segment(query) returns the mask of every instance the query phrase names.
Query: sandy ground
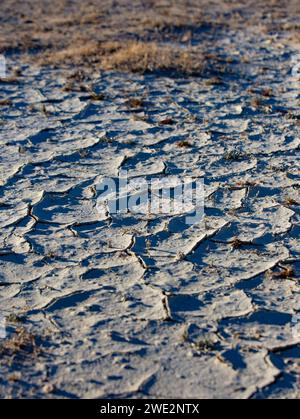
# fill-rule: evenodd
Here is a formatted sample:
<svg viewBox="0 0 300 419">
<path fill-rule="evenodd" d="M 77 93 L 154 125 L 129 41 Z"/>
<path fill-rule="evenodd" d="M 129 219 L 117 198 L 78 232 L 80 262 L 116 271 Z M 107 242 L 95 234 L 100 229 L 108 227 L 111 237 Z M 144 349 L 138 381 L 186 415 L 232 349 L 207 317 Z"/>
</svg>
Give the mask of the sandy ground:
<svg viewBox="0 0 300 419">
<path fill-rule="evenodd" d="M 7 338 L 0 340 L 0 397 L 135 398 L 159 397 L 226 398 L 298 398 L 300 394 L 300 286 L 299 147 L 300 143 L 299 76 L 291 73 L 300 47 L 290 34 L 258 30 L 257 26 L 212 29 L 208 24 L 192 36 L 195 45 L 205 42 L 207 54 L 218 54 L 219 64 L 207 65 L 201 77 L 168 77 L 164 74 L 135 74 L 92 70 L 84 81 L 69 67 L 41 66 L 23 62 L 14 54 L 8 56 L 10 78 L 1 81 L 0 132 L 0 283 L 1 315 L 6 318 Z M 129 177 L 197 176 L 205 180 L 205 220 L 199 224 L 186 225 L 184 213 L 173 216 L 98 213 L 96 187 L 104 176 L 117 178 L 120 170 L 128 170 Z M 77 86 L 89 84 L 92 88 L 68 88 L 70 81 Z M 299 23 L 297 14 L 291 21 Z"/>
</svg>

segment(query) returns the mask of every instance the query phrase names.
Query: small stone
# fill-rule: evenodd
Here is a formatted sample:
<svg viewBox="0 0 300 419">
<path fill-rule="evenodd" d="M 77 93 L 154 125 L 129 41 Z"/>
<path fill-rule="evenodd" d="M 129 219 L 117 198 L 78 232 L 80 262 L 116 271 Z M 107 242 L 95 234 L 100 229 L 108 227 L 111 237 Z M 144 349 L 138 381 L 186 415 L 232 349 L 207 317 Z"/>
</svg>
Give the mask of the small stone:
<svg viewBox="0 0 300 419">
<path fill-rule="evenodd" d="M 49 383 L 48 383 L 44 385 L 42 389 L 43 393 L 48 394 L 53 393 L 55 390 L 55 386 L 53 384 Z"/>
</svg>

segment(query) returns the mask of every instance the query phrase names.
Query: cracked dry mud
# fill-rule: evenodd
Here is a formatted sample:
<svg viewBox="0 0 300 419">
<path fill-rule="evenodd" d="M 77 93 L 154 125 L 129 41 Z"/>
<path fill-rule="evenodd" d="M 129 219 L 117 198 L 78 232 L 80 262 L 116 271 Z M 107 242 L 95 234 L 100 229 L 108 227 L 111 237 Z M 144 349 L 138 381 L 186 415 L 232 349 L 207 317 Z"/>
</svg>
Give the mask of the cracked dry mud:
<svg viewBox="0 0 300 419">
<path fill-rule="evenodd" d="M 2 96 L 13 103 L 1 107 L 0 273 L 1 314 L 7 317 L 8 339 L 25 330 L 34 335 L 35 346 L 9 356 L 3 350 L 0 367 L 0 393 L 2 397 L 158 397 L 227 398 L 300 397 L 300 333 L 294 320 L 300 310 L 299 277 L 300 262 L 299 165 L 300 124 L 299 103 L 299 80 L 291 75 L 291 57 L 297 53 L 296 47 L 282 45 L 279 39 L 272 39 L 251 29 L 242 32 L 227 32 L 217 38 L 213 47 L 237 57 L 222 76 L 223 83 L 208 83 L 204 77 L 168 78 L 162 75 L 95 74 L 93 80 L 96 91 L 105 94 L 102 101 L 93 101 L 83 92 L 64 91 L 66 77 L 61 70 L 24 65 L 18 82 L 1 83 Z M 196 176 L 205 178 L 205 220 L 199 224 L 186 225 L 184 213 L 173 216 L 99 214 L 96 208 L 96 187 L 103 177 L 118 177 L 120 169 L 127 170 L 130 177 Z M 128 109 L 128 98 L 144 97 L 142 109 Z M 252 100 L 264 89 L 272 89 L 272 93 L 256 106 Z M 246 65 L 239 60 L 246 50 L 252 62 Z M 172 126 L 158 123 L 172 117 Z"/>
</svg>

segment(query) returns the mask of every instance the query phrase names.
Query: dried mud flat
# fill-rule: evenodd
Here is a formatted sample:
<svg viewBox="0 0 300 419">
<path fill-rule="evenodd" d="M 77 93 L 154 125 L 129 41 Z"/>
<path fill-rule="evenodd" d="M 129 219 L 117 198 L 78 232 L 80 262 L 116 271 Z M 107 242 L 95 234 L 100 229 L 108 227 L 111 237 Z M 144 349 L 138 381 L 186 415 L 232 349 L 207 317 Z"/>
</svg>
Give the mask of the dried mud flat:
<svg viewBox="0 0 300 419">
<path fill-rule="evenodd" d="M 70 62 L 50 63 L 67 55 L 52 50 L 41 35 L 26 40 L 29 46 L 25 54 L 16 30 L 16 43 L 8 49 L 12 18 L 7 11 L 18 2 L 3 1 L 1 44 L 8 61 L 10 77 L 1 80 L 0 125 L 0 283 L 1 315 L 6 318 L 7 338 L 0 340 L 0 397 L 133 398 L 298 398 L 300 394 L 300 285 L 299 147 L 300 143 L 299 75 L 292 74 L 293 58 L 300 54 L 298 11 L 276 1 L 262 9 L 259 2 L 207 2 L 207 12 L 218 25 L 177 24 L 168 32 L 163 42 L 189 44 L 204 60 L 201 75 L 186 74 L 187 62 L 170 76 L 161 68 L 143 74 L 105 69 L 89 49 L 88 65 L 76 55 L 77 72 Z M 205 219 L 201 224 L 185 225 L 185 213 L 172 216 L 99 214 L 96 208 L 96 186 L 103 177 L 118 177 L 120 170 L 127 170 L 130 177 L 162 178 L 171 175 L 204 177 L 206 186 Z M 242 21 L 231 27 L 225 24 L 237 13 Z M 35 63 L 36 38 L 40 40 L 39 65 Z M 194 7 L 194 2 L 178 1 L 178 5 Z M 73 60 L 68 45 L 61 45 L 69 51 L 67 58 Z M 118 54 L 115 66 L 123 63 Z M 152 1 L 149 10 L 160 2 Z"/>
</svg>

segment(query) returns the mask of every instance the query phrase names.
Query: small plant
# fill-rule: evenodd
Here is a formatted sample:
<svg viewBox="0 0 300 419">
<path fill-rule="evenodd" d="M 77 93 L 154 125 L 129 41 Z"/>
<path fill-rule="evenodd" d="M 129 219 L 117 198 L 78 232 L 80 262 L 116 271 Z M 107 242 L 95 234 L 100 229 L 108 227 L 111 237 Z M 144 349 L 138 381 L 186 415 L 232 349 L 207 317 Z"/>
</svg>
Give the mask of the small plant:
<svg viewBox="0 0 300 419">
<path fill-rule="evenodd" d="M 255 97 L 251 99 L 251 106 L 256 109 L 261 107 L 263 104 L 261 99 L 257 97 Z"/>
<path fill-rule="evenodd" d="M 237 188 L 240 188 L 253 187 L 257 185 L 258 183 L 254 181 L 250 181 L 246 180 L 247 181 L 240 181 L 235 184 L 236 189 Z"/>
<path fill-rule="evenodd" d="M 1 83 L 10 84 L 10 83 L 15 84 L 19 82 L 17 77 L 13 76 L 9 76 L 11 77 L 1 78 L 0 76 L 0 81 Z"/>
<path fill-rule="evenodd" d="M 88 150 L 80 150 L 79 153 L 80 157 L 84 158 L 88 157 L 89 153 Z M 103 142 L 105 141 L 100 141 Z"/>
<path fill-rule="evenodd" d="M 1 99 L 0 102 L 0 106 L 10 106 L 12 105 L 12 101 L 8 99 Z"/>
<path fill-rule="evenodd" d="M 284 268 L 280 271 L 278 272 L 273 272 L 272 277 L 275 278 L 283 279 L 287 279 L 291 278 L 295 276 L 295 271 L 293 267 L 289 266 Z"/>
<path fill-rule="evenodd" d="M 283 204 L 287 206 L 292 206 L 299 205 L 299 202 L 295 200 L 295 199 L 291 197 L 286 197 L 283 203 Z"/>
<path fill-rule="evenodd" d="M 46 383 L 42 388 L 43 393 L 48 394 L 54 393 L 56 389 L 55 385 L 50 383 Z"/>
<path fill-rule="evenodd" d="M 130 98 L 126 103 L 126 105 L 130 108 L 135 108 L 133 109 L 142 108 L 144 106 L 144 102 L 143 99 L 137 98 Z"/>
<path fill-rule="evenodd" d="M 274 96 L 272 88 L 264 88 L 261 93 L 262 96 L 270 98 L 270 97 Z"/>
<path fill-rule="evenodd" d="M 189 334 L 189 326 L 185 327 L 182 333 L 181 338 L 182 342 L 185 342 L 190 344 L 193 349 L 200 352 L 208 352 L 214 350 L 216 345 L 216 340 L 212 337 L 208 335 L 204 335 L 200 338 L 196 340 L 192 339 Z"/>
<path fill-rule="evenodd" d="M 198 351 L 203 352 L 207 352 L 211 351 L 215 349 L 215 344 L 209 337 L 205 337 L 193 343 L 192 342 L 192 347 Z"/>
<path fill-rule="evenodd" d="M 244 158 L 244 154 L 239 150 L 231 150 L 226 152 L 225 152 L 223 157 L 224 157 L 225 160 L 230 161 L 238 161 L 243 159 Z"/>
<path fill-rule="evenodd" d="M 233 249 L 238 249 L 245 245 L 249 244 L 249 242 L 243 241 L 236 237 L 228 243 L 232 244 L 231 245 Z"/>
<path fill-rule="evenodd" d="M 6 317 L 6 321 L 9 323 L 12 323 L 17 324 L 22 322 L 22 318 L 19 316 L 15 314 L 11 314 Z"/>
<path fill-rule="evenodd" d="M 84 92 L 91 93 L 91 89 L 88 85 L 81 83 L 79 83 L 74 80 L 70 80 L 63 86 L 62 90 L 66 92 Z"/>
<path fill-rule="evenodd" d="M 24 357 L 30 354 L 37 355 L 39 351 L 36 341 L 35 336 L 27 331 L 24 327 L 16 329 L 15 333 L 11 338 L 4 341 L 0 346 L 0 354 L 3 358 L 4 356 L 13 357 L 18 355 Z"/>
<path fill-rule="evenodd" d="M 22 376 L 20 372 L 15 372 L 11 374 L 8 377 L 8 381 L 11 382 L 16 382 L 21 381 L 22 377 Z"/>
<path fill-rule="evenodd" d="M 188 342 L 189 340 L 189 334 L 188 329 L 186 326 L 184 329 L 181 337 L 183 342 Z"/>
<path fill-rule="evenodd" d="M 186 255 L 182 252 L 180 251 L 178 252 L 177 252 L 176 256 L 176 260 L 179 261 L 180 261 L 184 260 Z"/>
</svg>

